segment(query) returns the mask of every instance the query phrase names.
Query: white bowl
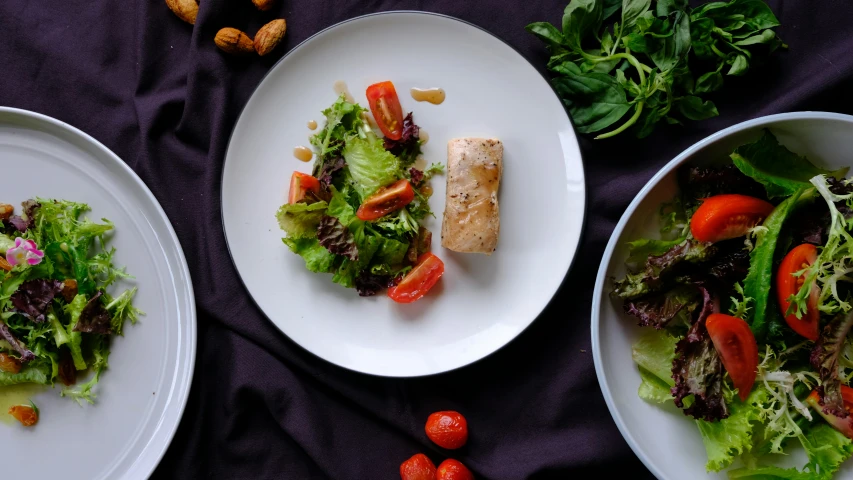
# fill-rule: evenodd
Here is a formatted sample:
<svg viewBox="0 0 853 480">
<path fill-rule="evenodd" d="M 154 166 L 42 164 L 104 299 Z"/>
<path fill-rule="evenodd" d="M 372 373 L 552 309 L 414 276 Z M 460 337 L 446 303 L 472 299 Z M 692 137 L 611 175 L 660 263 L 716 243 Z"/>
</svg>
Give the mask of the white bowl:
<svg viewBox="0 0 853 480">
<path fill-rule="evenodd" d="M 766 116 L 732 126 L 698 142 L 673 159 L 644 186 L 626 210 L 616 227 L 605 250 L 596 280 L 591 317 L 592 347 L 596 372 L 602 392 L 613 419 L 626 441 L 646 467 L 659 479 L 726 478 L 725 473 L 705 474 L 707 458 L 700 434 L 692 418 L 686 416 L 671 403 L 660 405 L 648 403 L 638 397 L 639 373 L 631 357 L 631 347 L 638 337 L 647 330 L 637 326 L 635 319 L 622 313 L 621 301 L 610 299 L 610 278 L 625 275 L 626 242 L 641 237 L 657 238 L 659 208 L 662 203 L 672 199 L 677 190 L 676 171 L 683 164 L 704 164 L 725 162 L 734 148 L 757 139 L 764 128 L 769 128 L 788 149 L 805 156 L 819 166 L 835 169 L 853 164 L 853 116 L 820 112 L 799 112 Z M 845 472 L 838 474 L 835 478 L 853 478 L 853 468 L 848 464 Z M 801 468 L 804 460 L 793 463 Z"/>
</svg>

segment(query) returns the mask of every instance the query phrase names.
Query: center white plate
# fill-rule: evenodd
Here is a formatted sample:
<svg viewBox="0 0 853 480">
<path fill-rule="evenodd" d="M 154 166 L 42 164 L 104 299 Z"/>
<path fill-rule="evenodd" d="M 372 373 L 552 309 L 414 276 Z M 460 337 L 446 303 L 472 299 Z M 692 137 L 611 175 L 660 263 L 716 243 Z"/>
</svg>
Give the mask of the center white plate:
<svg viewBox="0 0 853 480">
<path fill-rule="evenodd" d="M 393 12 L 356 18 L 324 30 L 294 49 L 271 70 L 248 102 L 234 130 L 226 156 L 222 189 L 223 222 L 228 244 L 238 272 L 255 301 L 277 327 L 307 350 L 333 363 L 357 371 L 384 376 L 419 376 L 447 371 L 481 359 L 512 340 L 536 318 L 557 291 L 575 255 L 582 229 L 585 207 L 584 173 L 575 134 L 561 103 L 545 79 L 518 52 L 484 30 L 450 17 L 416 12 Z M 293 147 L 309 144 L 308 120 L 323 121 L 320 112 L 336 100 L 333 84 L 345 81 L 357 102 L 367 106 L 364 91 L 372 82 L 393 80 L 405 111 L 413 111 L 415 122 L 430 135 L 423 152 L 427 162 L 446 163 L 446 142 L 455 137 L 498 137 L 504 144 L 504 175 L 499 196 L 502 226 L 496 253 L 490 256 L 453 253 L 440 247 L 441 216 L 444 209 L 445 177 L 434 178 L 435 194 L 430 203 L 438 218 L 426 223 L 433 235 L 433 250 L 447 266 L 442 280 L 425 298 L 411 305 L 397 305 L 383 294 L 368 299 L 331 282 L 331 275 L 307 272 L 303 260 L 284 247 L 274 213 L 285 200 L 292 171 L 310 172 L 311 166 L 292 157 Z M 412 87 L 441 87 L 448 97 L 441 106 L 415 102 L 408 93 Z"/>
</svg>

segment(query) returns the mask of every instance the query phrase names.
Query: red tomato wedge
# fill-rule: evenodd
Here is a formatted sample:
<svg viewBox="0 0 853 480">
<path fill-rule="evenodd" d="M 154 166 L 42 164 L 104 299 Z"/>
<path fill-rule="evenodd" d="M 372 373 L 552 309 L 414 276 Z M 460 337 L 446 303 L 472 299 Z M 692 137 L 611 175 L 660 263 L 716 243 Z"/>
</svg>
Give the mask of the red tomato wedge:
<svg viewBox="0 0 853 480">
<path fill-rule="evenodd" d="M 366 221 L 375 220 L 395 211 L 399 210 L 403 208 L 414 200 L 415 193 L 409 181 L 404 178 L 387 187 L 381 189 L 366 199 L 362 205 L 357 209 L 356 216 L 360 219 Z"/>
<path fill-rule="evenodd" d="M 711 314 L 706 321 L 706 327 L 716 350 L 720 355 L 725 368 L 739 392 L 740 400 L 745 401 L 751 390 L 757 376 L 758 356 L 758 349 L 756 340 L 748 324 L 743 319 L 723 314 Z"/>
<path fill-rule="evenodd" d="M 773 205 L 761 199 L 742 195 L 730 194 L 711 196 L 704 200 L 691 219 L 691 231 L 694 237 L 701 242 L 716 242 L 739 237 L 745 235 L 748 231 L 766 218 L 774 209 Z"/>
<path fill-rule="evenodd" d="M 384 136 L 392 140 L 398 140 L 402 137 L 403 125 L 403 117 L 401 105 L 393 83 L 389 81 L 385 81 L 368 86 L 366 94 L 370 110 Z"/>
<path fill-rule="evenodd" d="M 824 413 L 823 407 L 820 403 L 820 398 L 817 390 L 813 390 L 807 398 L 805 402 L 810 406 L 819 414 L 834 428 L 847 437 L 853 439 L 853 415 L 849 415 L 845 418 L 841 418 L 830 413 Z M 853 388 L 843 385 L 841 385 L 841 392 L 844 403 L 845 409 L 849 412 L 853 411 Z"/>
<path fill-rule="evenodd" d="M 294 204 L 304 199 L 309 191 L 319 196 L 320 191 L 320 184 L 318 179 L 310 175 L 294 171 L 291 178 L 288 200 L 288 203 Z"/>
<path fill-rule="evenodd" d="M 444 264 L 438 257 L 431 253 L 424 253 L 418 259 L 416 266 L 403 278 L 399 284 L 388 289 L 387 293 L 390 298 L 396 302 L 401 303 L 411 303 L 423 297 L 438 281 L 444 272 Z"/>
<path fill-rule="evenodd" d="M 788 299 L 799 291 L 803 284 L 805 275 L 797 277 L 793 274 L 814 264 L 817 258 L 817 249 L 814 245 L 806 243 L 798 246 L 791 250 L 783 259 L 778 270 L 776 280 L 776 290 L 779 305 L 787 323 L 795 332 L 808 339 L 816 341 L 819 335 L 819 316 L 818 303 L 820 292 L 815 284 L 811 289 L 806 311 L 802 313 L 801 318 L 797 318 L 796 313 L 786 314 L 791 304 Z"/>
</svg>

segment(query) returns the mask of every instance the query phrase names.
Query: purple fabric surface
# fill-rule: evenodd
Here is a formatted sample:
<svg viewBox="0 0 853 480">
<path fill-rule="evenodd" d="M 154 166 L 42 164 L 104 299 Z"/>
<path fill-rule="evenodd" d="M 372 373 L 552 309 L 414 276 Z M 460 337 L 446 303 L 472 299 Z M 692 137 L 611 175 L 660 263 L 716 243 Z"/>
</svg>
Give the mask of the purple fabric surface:
<svg viewBox="0 0 853 480">
<path fill-rule="evenodd" d="M 247 0 L 203 0 L 195 27 L 180 22 L 160 0 L 73 0 L 55 1 L 3 0 L 0 4 L 0 105 L 24 108 L 58 118 L 89 133 L 123 158 L 145 181 L 166 210 L 183 245 L 194 281 L 199 321 L 196 373 L 184 419 L 154 478 L 303 479 L 397 479 L 399 463 L 418 452 L 425 452 L 437 463 L 446 456 L 423 436 L 424 419 L 434 410 L 453 409 L 466 414 L 472 432 L 468 446 L 453 454 L 483 479 L 543 479 L 630 472 L 633 478 L 651 477 L 620 436 L 604 404 L 593 368 L 589 332 L 589 301 L 598 264 L 611 231 L 636 192 L 666 162 L 689 145 L 722 128 L 760 115 L 799 110 L 822 110 L 853 113 L 853 60 L 849 18 L 853 18 L 853 4 L 843 0 L 770 2 L 784 26 L 778 32 L 791 48 L 745 78 L 726 78 L 726 89 L 715 97 L 721 116 L 683 128 L 664 126 L 643 142 L 624 135 L 616 141 L 581 140 L 586 164 L 589 207 L 586 232 L 574 268 L 548 310 L 514 342 L 487 359 L 455 372 L 429 378 L 396 381 L 350 373 L 310 355 L 281 334 L 251 302 L 228 256 L 220 221 L 220 181 L 224 152 L 237 115 L 265 73 L 283 53 L 322 28 L 357 15 L 390 9 L 420 9 L 452 15 L 482 26 L 511 44 L 543 71 L 547 56 L 541 44 L 523 31 L 528 22 L 543 20 L 558 23 L 567 0 L 431 0 L 283 0 L 271 13 L 259 14 Z M 266 21 L 283 15 L 289 24 L 284 47 L 266 59 L 238 60 L 223 56 L 211 40 L 219 28 L 232 25 L 253 33 Z"/>
</svg>

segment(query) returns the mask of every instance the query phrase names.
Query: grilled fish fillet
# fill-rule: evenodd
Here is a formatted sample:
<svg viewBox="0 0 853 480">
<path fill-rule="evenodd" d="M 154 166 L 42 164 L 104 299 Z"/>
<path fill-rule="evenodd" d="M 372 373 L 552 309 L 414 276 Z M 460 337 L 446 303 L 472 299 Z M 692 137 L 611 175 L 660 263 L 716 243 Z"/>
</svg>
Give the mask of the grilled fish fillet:
<svg viewBox="0 0 853 480">
<path fill-rule="evenodd" d="M 502 163 L 503 147 L 499 139 L 467 138 L 449 140 L 448 148 L 446 205 L 442 225 L 442 246 L 453 251 L 468 253 L 483 253 L 489 255 L 495 250 L 499 233 L 500 222 L 499 218 L 498 191 L 502 173 Z"/>
</svg>

